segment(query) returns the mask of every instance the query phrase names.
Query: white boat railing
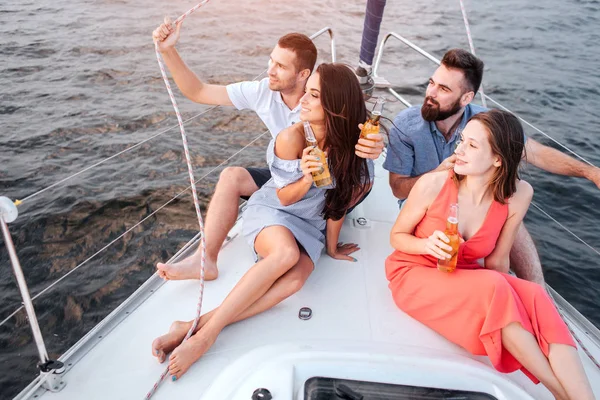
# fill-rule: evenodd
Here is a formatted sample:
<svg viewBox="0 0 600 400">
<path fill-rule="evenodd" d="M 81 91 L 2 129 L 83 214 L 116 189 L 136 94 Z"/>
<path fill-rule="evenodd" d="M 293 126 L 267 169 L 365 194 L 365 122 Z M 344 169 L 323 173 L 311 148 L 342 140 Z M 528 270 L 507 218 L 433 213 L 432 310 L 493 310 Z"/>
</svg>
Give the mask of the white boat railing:
<svg viewBox="0 0 600 400">
<path fill-rule="evenodd" d="M 381 40 L 373 68 L 373 78 L 379 77 L 378 72 L 381 62 L 386 44 L 389 38 L 396 38 L 408 47 L 439 66 L 441 61 L 426 51 L 414 44 L 409 40 L 394 32 L 390 32 Z M 544 132 L 489 96 L 485 95 L 483 96 L 504 110 L 513 114 L 522 122 L 551 140 L 581 160 L 589 165 L 594 166 L 593 164 L 560 142 Z M 561 228 L 598 255 L 600 255 L 600 251 L 581 238 L 540 207 L 539 205 L 532 201 L 531 204 L 545 216 L 554 222 Z M 403 104 L 407 107 L 412 107 L 411 103 L 400 95 L 391 87 L 386 89 Z"/>
<path fill-rule="evenodd" d="M 389 38 L 393 37 L 401 42 L 408 47 L 434 63 L 437 65 L 441 65 L 441 61 L 429 53 L 402 36 L 394 32 L 390 32 L 380 41 L 379 48 L 373 67 L 373 77 L 375 78 L 379 77 L 378 72 L 386 44 Z M 589 165 L 594 166 L 591 162 L 587 160 L 563 144 L 521 117 L 516 113 L 494 99 L 487 95 L 482 94 L 484 98 L 490 101 L 502 109 L 515 115 L 520 121 L 552 141 L 582 161 Z M 386 88 L 390 93 L 407 107 L 411 107 L 410 103 L 393 89 L 392 87 Z"/>
</svg>

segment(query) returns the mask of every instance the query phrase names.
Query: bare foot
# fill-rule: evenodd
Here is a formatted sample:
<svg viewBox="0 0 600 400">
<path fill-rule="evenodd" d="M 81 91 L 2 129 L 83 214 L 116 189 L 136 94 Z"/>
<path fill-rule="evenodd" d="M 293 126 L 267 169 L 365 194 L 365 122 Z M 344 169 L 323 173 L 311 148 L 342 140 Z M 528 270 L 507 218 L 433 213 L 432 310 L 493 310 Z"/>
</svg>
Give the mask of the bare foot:
<svg viewBox="0 0 600 400">
<path fill-rule="evenodd" d="M 157 266 L 158 275 L 167 280 L 177 280 L 200 279 L 201 252 L 197 252 L 187 258 L 174 264 L 170 264 L 158 263 Z M 205 281 L 215 280 L 218 276 L 218 270 L 215 262 L 207 258 L 205 261 Z"/>
<path fill-rule="evenodd" d="M 171 326 L 168 333 L 155 339 L 152 344 L 152 355 L 158 358 L 159 363 L 163 363 L 166 359 L 166 355 L 174 350 L 180 344 L 191 327 L 193 322 L 175 321 Z"/>
<path fill-rule="evenodd" d="M 209 334 L 206 330 L 201 330 L 177 347 L 172 353 L 170 357 L 169 368 L 169 373 L 174 381 L 180 378 L 190 367 L 196 361 L 208 351 L 217 338 L 217 334 Z"/>
</svg>

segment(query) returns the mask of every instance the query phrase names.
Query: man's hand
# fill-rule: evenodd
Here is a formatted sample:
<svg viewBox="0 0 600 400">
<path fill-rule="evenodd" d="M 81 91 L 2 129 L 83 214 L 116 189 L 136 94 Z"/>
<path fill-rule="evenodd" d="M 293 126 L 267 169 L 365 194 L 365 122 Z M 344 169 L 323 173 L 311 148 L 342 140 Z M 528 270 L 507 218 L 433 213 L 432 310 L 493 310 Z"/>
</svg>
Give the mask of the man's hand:
<svg viewBox="0 0 600 400">
<path fill-rule="evenodd" d="M 358 157 L 372 159 L 376 159 L 380 156 L 382 152 L 384 147 L 383 136 L 382 134 L 371 134 L 367 135 L 368 139 L 364 139 L 360 138 L 355 146 L 355 153 Z M 359 124 L 359 128 L 362 128 L 362 124 Z"/>
<path fill-rule="evenodd" d="M 456 160 L 456 156 L 457 155 L 453 154 L 444 160 L 442 162 L 435 170 L 432 170 L 435 172 L 446 171 L 450 169 L 455 168 L 454 167 Z"/>
<path fill-rule="evenodd" d="M 164 18 L 164 23 L 154 30 L 152 35 L 153 37 L 153 41 L 158 44 L 159 51 L 164 52 L 173 48 L 176 44 L 179 39 L 182 22 L 178 23 L 174 29 L 170 16 Z"/>
<path fill-rule="evenodd" d="M 335 249 L 326 249 L 329 256 L 335 259 L 341 260 L 345 260 L 354 262 L 358 261 L 353 257 L 348 255 L 351 254 L 361 249 L 354 243 L 346 243 L 346 244 L 339 242 Z"/>
<path fill-rule="evenodd" d="M 600 190 L 600 168 L 596 167 L 593 167 L 593 168 L 589 174 L 587 174 L 586 178 L 596 185 Z"/>
</svg>

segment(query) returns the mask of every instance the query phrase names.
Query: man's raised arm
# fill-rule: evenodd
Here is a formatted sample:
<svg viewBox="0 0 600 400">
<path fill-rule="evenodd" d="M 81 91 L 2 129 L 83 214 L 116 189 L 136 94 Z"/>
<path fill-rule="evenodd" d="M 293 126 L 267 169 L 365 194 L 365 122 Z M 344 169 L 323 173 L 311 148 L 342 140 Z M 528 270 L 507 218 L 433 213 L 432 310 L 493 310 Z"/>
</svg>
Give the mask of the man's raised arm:
<svg viewBox="0 0 600 400">
<path fill-rule="evenodd" d="M 548 146 L 543 145 L 530 138 L 527 138 L 525 149 L 526 156 L 528 162 L 539 168 L 552 173 L 569 176 L 582 177 L 592 181 L 600 190 L 600 168 L 593 166 L 577 160 L 562 152 Z"/>
<path fill-rule="evenodd" d="M 165 63 L 180 91 L 189 99 L 198 103 L 212 105 L 233 105 L 230 99 L 225 86 L 208 84 L 201 81 L 194 72 L 192 72 L 182 59 L 175 48 L 176 43 L 179 39 L 182 22 L 178 23 L 174 29 L 169 17 L 165 17 L 164 23 L 153 31 L 153 41 L 158 44 L 158 48 L 163 58 Z"/>
</svg>

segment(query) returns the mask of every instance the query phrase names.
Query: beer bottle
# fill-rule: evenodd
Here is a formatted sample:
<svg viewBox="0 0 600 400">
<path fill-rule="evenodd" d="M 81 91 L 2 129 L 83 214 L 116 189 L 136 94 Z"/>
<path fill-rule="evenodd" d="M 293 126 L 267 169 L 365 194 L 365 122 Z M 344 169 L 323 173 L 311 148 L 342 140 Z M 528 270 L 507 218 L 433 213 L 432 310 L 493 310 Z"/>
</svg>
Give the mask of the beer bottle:
<svg viewBox="0 0 600 400">
<path fill-rule="evenodd" d="M 380 130 L 379 120 L 382 114 L 384 102 L 385 102 L 384 98 L 378 97 L 370 116 L 364 124 L 361 130 L 360 138 L 367 139 L 367 135 L 372 134 L 378 134 Z"/>
<path fill-rule="evenodd" d="M 450 203 L 449 212 L 444 233 L 449 239 L 449 243 L 446 243 L 453 248 L 450 252 L 451 258 L 447 259 L 439 259 L 437 263 L 437 267 L 440 271 L 447 272 L 453 272 L 456 268 L 459 244 L 458 223 L 458 204 L 454 203 Z"/>
<path fill-rule="evenodd" d="M 308 120 L 303 122 L 306 141 L 306 146 L 308 147 L 312 146 L 313 148 L 309 153 L 310 155 L 317 156 L 322 165 L 320 170 L 311 173 L 316 187 L 321 187 L 326 186 L 332 184 L 329 168 L 325 154 L 318 146 L 316 138 Z"/>
</svg>

